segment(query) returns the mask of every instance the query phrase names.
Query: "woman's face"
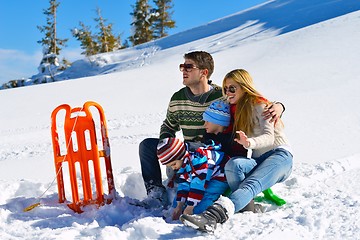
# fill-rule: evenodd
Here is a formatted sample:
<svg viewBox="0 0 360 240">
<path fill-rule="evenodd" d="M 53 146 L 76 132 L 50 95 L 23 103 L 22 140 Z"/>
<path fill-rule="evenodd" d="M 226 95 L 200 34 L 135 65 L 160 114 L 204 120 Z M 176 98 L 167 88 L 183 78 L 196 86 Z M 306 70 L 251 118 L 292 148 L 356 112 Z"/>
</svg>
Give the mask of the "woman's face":
<svg viewBox="0 0 360 240">
<path fill-rule="evenodd" d="M 239 83 L 238 83 L 231 78 L 227 78 L 226 80 L 225 78 L 224 91 L 230 104 L 236 104 L 242 97 L 245 93 L 245 92 Z"/>
</svg>

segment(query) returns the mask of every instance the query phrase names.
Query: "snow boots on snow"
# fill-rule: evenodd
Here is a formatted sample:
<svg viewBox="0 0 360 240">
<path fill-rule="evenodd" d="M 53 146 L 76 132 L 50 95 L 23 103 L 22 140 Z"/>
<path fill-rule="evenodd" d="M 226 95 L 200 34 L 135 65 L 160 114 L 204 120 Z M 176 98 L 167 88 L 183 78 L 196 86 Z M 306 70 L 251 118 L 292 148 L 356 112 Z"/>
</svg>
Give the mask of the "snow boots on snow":
<svg viewBox="0 0 360 240">
<path fill-rule="evenodd" d="M 211 233 L 215 231 L 218 222 L 219 223 L 224 223 L 228 218 L 227 210 L 219 204 L 215 203 L 214 204 L 208 207 L 203 213 L 199 214 L 195 214 L 191 215 L 183 214 L 180 217 L 180 219 L 183 223 L 185 225 L 204 232 L 209 232 Z"/>
</svg>

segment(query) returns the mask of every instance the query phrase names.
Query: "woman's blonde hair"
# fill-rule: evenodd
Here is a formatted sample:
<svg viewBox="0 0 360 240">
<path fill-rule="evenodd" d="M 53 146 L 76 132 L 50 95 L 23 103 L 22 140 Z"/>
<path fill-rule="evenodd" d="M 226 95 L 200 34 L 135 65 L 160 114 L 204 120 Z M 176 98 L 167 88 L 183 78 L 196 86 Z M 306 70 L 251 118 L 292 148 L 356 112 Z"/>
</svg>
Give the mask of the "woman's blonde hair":
<svg viewBox="0 0 360 240">
<path fill-rule="evenodd" d="M 248 135 L 252 135 L 253 131 L 255 123 L 254 124 L 253 114 L 255 105 L 261 104 L 262 103 L 267 104 L 270 102 L 262 96 L 255 88 L 252 77 L 246 70 L 242 69 L 235 69 L 225 75 L 222 86 L 224 90 L 226 80 L 231 79 L 238 83 L 244 91 L 244 95 L 236 104 L 236 109 L 234 119 L 233 132 L 240 130 L 244 131 Z"/>
</svg>

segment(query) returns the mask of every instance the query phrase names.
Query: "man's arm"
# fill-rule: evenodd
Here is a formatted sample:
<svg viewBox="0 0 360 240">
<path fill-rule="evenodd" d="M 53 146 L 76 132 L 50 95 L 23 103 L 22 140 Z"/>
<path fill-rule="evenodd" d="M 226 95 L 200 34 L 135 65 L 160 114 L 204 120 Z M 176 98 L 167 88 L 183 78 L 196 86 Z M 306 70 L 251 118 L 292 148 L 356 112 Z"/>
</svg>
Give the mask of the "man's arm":
<svg viewBox="0 0 360 240">
<path fill-rule="evenodd" d="M 160 139 L 171 137 L 175 137 L 177 131 L 180 131 L 180 127 L 179 124 L 178 119 L 174 112 L 172 112 L 169 110 L 171 101 L 170 102 L 167 111 L 166 118 L 161 126 L 160 131 Z"/>
<path fill-rule="evenodd" d="M 169 138 L 171 137 L 172 138 L 176 137 L 176 132 L 180 130 L 181 129 L 175 129 L 171 127 L 170 126 L 166 119 L 161 126 L 160 131 L 160 137 L 159 137 L 160 139 Z"/>
</svg>

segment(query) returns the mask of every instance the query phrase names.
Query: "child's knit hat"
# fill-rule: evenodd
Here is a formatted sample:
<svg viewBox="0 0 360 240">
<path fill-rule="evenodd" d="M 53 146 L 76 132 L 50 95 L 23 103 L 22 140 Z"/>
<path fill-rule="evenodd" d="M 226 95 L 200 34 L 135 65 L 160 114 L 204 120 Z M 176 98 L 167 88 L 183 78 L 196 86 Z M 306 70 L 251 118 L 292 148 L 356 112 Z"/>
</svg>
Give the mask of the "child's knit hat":
<svg viewBox="0 0 360 240">
<path fill-rule="evenodd" d="M 166 138 L 160 140 L 157 146 L 157 154 L 158 158 L 161 163 L 161 164 L 165 165 L 175 160 L 180 160 L 184 157 L 186 152 L 185 145 L 182 141 L 177 138 Z"/>
<path fill-rule="evenodd" d="M 203 114 L 203 120 L 226 127 L 228 127 L 230 123 L 230 105 L 229 103 L 222 100 L 217 100 L 213 102 L 212 102 L 208 108 L 207 108 Z"/>
</svg>

